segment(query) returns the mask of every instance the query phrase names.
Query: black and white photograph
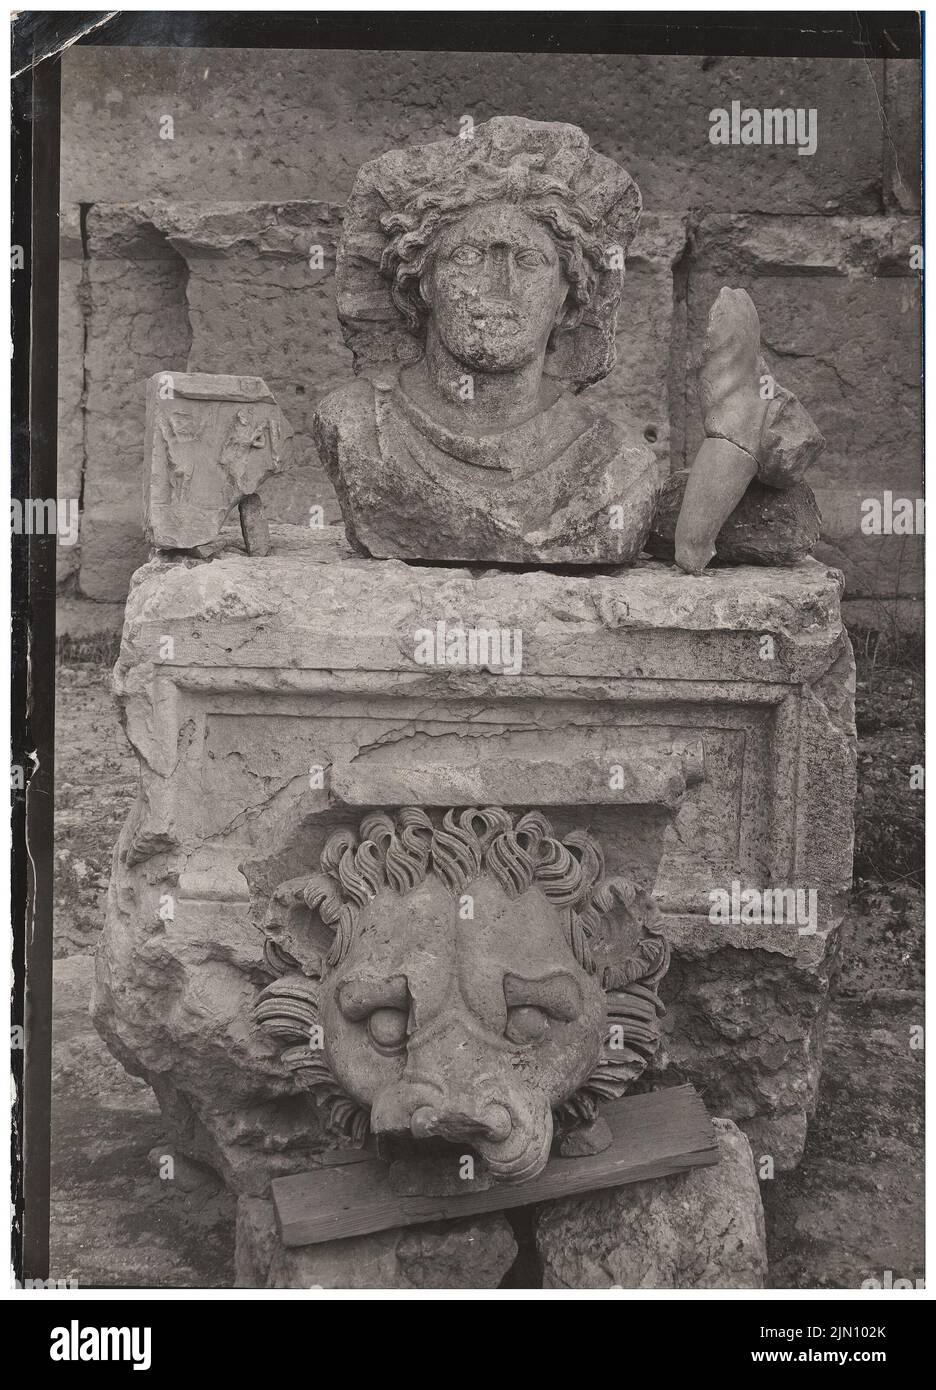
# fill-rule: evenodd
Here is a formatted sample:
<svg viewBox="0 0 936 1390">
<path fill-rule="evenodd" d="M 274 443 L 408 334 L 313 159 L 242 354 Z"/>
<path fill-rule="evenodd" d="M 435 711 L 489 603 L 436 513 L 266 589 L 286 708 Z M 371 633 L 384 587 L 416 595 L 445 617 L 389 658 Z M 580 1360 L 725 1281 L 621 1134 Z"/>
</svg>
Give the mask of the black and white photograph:
<svg viewBox="0 0 936 1390">
<path fill-rule="evenodd" d="M 326 1297 L 760 1299 L 738 1360 L 887 1361 L 879 1310 L 924 1291 L 923 12 L 792 12 L 13 11 L 12 498 L 13 1290 L 55 1294 L 48 1357 L 168 1369 L 176 1350 L 68 1302 L 113 1292 Z M 800 1308 L 858 1328 L 775 1333 Z M 858 1309 L 775 1301 L 830 1292 L 877 1300 Z"/>
</svg>

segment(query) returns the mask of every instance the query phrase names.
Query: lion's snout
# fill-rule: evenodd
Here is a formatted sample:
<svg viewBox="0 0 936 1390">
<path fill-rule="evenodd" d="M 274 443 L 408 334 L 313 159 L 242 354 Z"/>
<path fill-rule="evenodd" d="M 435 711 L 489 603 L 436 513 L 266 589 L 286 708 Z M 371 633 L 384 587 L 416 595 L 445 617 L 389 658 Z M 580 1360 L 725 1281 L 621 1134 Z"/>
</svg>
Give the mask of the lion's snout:
<svg viewBox="0 0 936 1390">
<path fill-rule="evenodd" d="M 371 1113 L 371 1128 L 377 1134 L 409 1134 L 418 1141 L 439 1139 L 452 1143 L 463 1143 L 477 1152 L 501 1182 L 519 1182 L 535 1176 L 547 1163 L 552 1139 L 552 1119 L 550 1106 L 545 1096 L 507 1081 L 472 1091 L 464 1086 L 446 1086 L 440 1079 L 437 1083 L 400 1084 L 386 1089 L 378 1098 Z"/>
<path fill-rule="evenodd" d="M 441 1138 L 451 1141 L 466 1140 L 472 1141 L 485 1140 L 501 1142 L 507 1138 L 513 1127 L 513 1122 L 509 1111 L 502 1105 L 492 1102 L 474 1105 L 458 1100 L 445 1105 L 426 1104 L 414 1109 L 409 1126 L 416 1139 Z"/>
<path fill-rule="evenodd" d="M 372 1109 L 371 1126 L 375 1133 L 410 1133 L 415 1139 L 475 1140 L 504 1141 L 515 1125 L 511 1110 L 493 1087 L 478 1088 L 461 1083 L 446 1082 L 441 1075 L 436 1079 L 413 1082 L 406 1079 L 385 1089 L 377 1099 Z"/>
</svg>

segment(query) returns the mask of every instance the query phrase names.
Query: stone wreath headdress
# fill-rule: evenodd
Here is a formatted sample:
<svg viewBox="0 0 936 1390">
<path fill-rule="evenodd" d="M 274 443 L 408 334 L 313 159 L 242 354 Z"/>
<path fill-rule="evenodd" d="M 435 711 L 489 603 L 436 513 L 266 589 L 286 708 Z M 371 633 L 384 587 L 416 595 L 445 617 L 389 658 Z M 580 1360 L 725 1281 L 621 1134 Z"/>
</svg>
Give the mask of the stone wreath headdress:
<svg viewBox="0 0 936 1390">
<path fill-rule="evenodd" d="M 638 186 L 621 166 L 591 149 L 587 135 L 575 125 L 499 116 L 475 128 L 471 136 L 395 150 L 361 166 L 346 208 L 336 274 L 338 315 L 357 368 L 383 361 L 413 361 L 421 355 L 425 318 L 417 283 L 431 253 L 436 234 L 463 214 L 484 203 L 507 202 L 520 207 L 552 234 L 570 287 L 573 312 L 564 330 L 552 342 L 544 370 L 578 388 L 602 379 L 613 368 L 616 313 L 622 290 L 624 257 L 635 233 L 641 207 Z"/>
<path fill-rule="evenodd" d="M 621 1097 L 654 1056 L 660 1042 L 658 985 L 668 968 L 670 956 L 661 914 L 649 894 L 622 877 L 606 877 L 600 845 L 585 831 L 573 831 L 559 842 L 542 812 L 530 810 L 516 821 L 501 807 L 450 809 L 436 826 L 423 809 L 409 807 L 392 816 L 378 811 L 362 818 L 358 834 L 349 829 L 333 832 L 322 849 L 319 873 L 285 882 L 275 890 L 264 922 L 266 966 L 276 979 L 261 992 L 255 1010 L 255 1022 L 279 1045 L 282 1065 L 315 1096 L 324 1113 L 326 1131 L 360 1146 L 368 1134 L 369 1112 L 343 1090 L 331 1071 L 324 1050 L 310 1048 L 311 1031 L 319 1025 L 319 988 L 322 980 L 346 958 L 355 937 L 360 909 L 386 888 L 404 897 L 433 873 L 455 896 L 482 874 L 489 873 L 512 898 L 534 885 L 556 906 L 567 909 L 564 931 L 581 968 L 599 976 L 605 992 L 608 1035 L 615 1031 L 613 1051 L 606 1047 L 586 1083 L 554 1111 L 559 1131 L 593 1120 L 602 1101 Z M 625 944 L 615 914 L 621 914 L 638 939 Z"/>
</svg>

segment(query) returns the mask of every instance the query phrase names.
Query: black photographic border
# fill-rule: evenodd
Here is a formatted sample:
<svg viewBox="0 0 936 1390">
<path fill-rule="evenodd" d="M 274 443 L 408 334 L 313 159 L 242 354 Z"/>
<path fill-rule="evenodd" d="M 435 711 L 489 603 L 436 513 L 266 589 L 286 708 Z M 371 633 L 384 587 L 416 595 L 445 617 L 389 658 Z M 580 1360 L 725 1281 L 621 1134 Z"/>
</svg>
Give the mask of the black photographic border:
<svg viewBox="0 0 936 1390">
<path fill-rule="evenodd" d="M 132 47 L 327 48 L 500 52 L 602 52 L 760 57 L 921 58 L 921 21 L 919 12 L 576 12 L 242 12 L 230 13 L 187 11 L 77 12 L 22 12 L 12 24 L 12 243 L 24 247 L 25 268 L 13 276 L 12 309 L 11 495 L 16 500 L 57 496 L 57 436 L 60 84 L 61 54 L 71 44 Z M 14 978 L 11 1024 L 24 1026 L 28 1045 L 11 1053 L 16 1093 L 11 1140 L 14 1274 L 17 1280 L 48 1278 L 50 1176 L 55 658 L 55 537 L 12 537 L 12 763 L 25 769 L 26 786 L 13 792 L 11 897 Z"/>
</svg>

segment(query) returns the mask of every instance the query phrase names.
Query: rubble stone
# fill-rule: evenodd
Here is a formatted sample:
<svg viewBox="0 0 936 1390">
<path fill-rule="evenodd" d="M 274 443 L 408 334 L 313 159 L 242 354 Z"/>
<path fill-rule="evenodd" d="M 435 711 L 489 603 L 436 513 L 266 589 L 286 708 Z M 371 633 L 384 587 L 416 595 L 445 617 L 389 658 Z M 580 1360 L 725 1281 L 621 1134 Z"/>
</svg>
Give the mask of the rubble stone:
<svg viewBox="0 0 936 1390">
<path fill-rule="evenodd" d="M 760 1289 L 766 1285 L 767 1265 L 764 1219 L 757 1177 L 748 1140 L 730 1120 L 715 1119 L 721 1156 L 719 1164 L 680 1175 L 626 1186 L 603 1193 L 554 1202 L 536 1209 L 536 1241 L 543 1267 L 543 1287 L 573 1289 L 619 1288 L 628 1289 Z"/>
</svg>

